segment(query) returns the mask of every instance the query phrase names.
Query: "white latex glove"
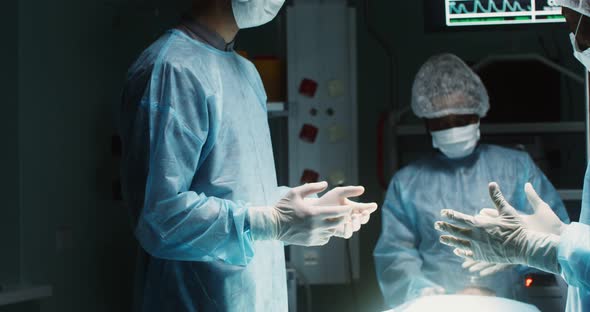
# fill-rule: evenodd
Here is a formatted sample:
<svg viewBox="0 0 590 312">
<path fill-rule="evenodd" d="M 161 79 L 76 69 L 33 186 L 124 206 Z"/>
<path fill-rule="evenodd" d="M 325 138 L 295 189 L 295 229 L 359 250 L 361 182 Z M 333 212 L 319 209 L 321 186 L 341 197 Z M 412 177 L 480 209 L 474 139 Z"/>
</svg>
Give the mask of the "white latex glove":
<svg viewBox="0 0 590 312">
<path fill-rule="evenodd" d="M 441 287 L 427 287 L 429 288 L 424 288 L 420 290 L 419 295 L 419 297 L 429 296 L 442 295 L 446 293 L 445 289 Z"/>
<path fill-rule="evenodd" d="M 472 273 L 478 272 L 480 276 L 484 277 L 487 276 L 493 275 L 500 272 L 511 269 L 515 265 L 507 264 L 497 264 L 466 259 L 462 265 L 462 267 Z"/>
<path fill-rule="evenodd" d="M 521 216 L 505 199 L 496 183 L 491 183 L 489 187 L 490 195 L 498 212 L 498 216 L 484 215 L 471 216 L 452 210 L 445 210 L 441 211 L 442 216 L 452 220 L 456 225 L 440 221 L 435 222 L 435 229 L 451 234 L 441 236 L 441 243 L 454 247 L 455 254 L 464 258 L 493 263 L 523 264 L 553 273 L 558 273 L 559 267 L 557 260 L 557 247 L 559 243 L 559 236 L 548 232 L 539 232 L 531 229 Z M 527 197 L 533 207 L 539 207 L 538 203 L 532 193 L 527 192 Z"/>
<path fill-rule="evenodd" d="M 363 186 L 347 186 L 345 187 L 338 187 L 331 190 L 319 198 L 309 198 L 310 202 L 317 206 L 327 206 L 350 205 L 352 206 L 351 214 L 345 218 L 345 222 L 336 231 L 334 236 L 348 239 L 356 232 L 360 230 L 361 226 L 365 224 L 370 220 L 370 216 L 377 208 L 377 203 L 359 203 L 348 199 L 348 198 L 361 196 L 365 190 Z"/>
<path fill-rule="evenodd" d="M 292 189 L 274 207 L 253 207 L 248 210 L 251 232 L 254 240 L 279 240 L 292 245 L 311 246 L 319 246 L 327 244 L 329 240 L 346 221 L 346 217 L 350 215 L 354 205 L 348 204 L 325 206 L 317 206 L 315 201 L 306 197 L 324 191 L 328 186 L 326 182 L 319 182 L 300 186 Z"/>
<path fill-rule="evenodd" d="M 567 225 L 563 223 L 547 203 L 544 202 L 539 196 L 530 183 L 526 183 L 525 188 L 525 193 L 533 209 L 533 214 L 529 215 L 523 214 L 520 215 L 529 230 L 545 233 L 551 233 L 557 235 L 561 235 Z M 486 208 L 481 210 L 479 214 L 494 217 L 498 217 L 498 210 Z"/>
</svg>

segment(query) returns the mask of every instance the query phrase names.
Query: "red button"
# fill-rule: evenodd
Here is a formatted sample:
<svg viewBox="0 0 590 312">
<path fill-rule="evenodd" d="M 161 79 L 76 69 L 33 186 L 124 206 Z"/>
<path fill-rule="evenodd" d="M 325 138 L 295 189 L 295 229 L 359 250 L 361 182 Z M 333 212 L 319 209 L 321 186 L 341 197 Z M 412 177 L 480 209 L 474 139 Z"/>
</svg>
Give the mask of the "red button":
<svg viewBox="0 0 590 312">
<path fill-rule="evenodd" d="M 310 183 L 314 183 L 319 181 L 319 173 L 309 169 L 305 169 L 303 173 L 300 182 L 301 180 L 301 184 Z"/>
<path fill-rule="evenodd" d="M 318 84 L 316 81 L 309 79 L 306 78 L 301 81 L 299 89 L 299 93 L 302 95 L 312 98 L 314 97 L 316 93 L 318 88 Z"/>
<path fill-rule="evenodd" d="M 301 130 L 299 135 L 300 139 L 304 141 L 309 143 L 313 143 L 316 141 L 319 130 L 318 128 L 312 125 L 308 124 L 304 124 Z"/>
</svg>

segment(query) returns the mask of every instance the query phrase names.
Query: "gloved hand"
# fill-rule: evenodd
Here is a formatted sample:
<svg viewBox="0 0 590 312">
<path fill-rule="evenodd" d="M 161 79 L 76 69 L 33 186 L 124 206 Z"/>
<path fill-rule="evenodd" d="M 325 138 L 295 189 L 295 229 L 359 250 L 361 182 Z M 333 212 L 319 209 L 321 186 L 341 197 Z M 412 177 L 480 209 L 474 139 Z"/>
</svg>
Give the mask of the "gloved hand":
<svg viewBox="0 0 590 312">
<path fill-rule="evenodd" d="M 365 190 L 363 186 L 348 186 L 346 187 L 338 187 L 331 190 L 319 198 L 310 198 L 309 201 L 316 206 L 329 206 L 350 205 L 353 207 L 350 215 L 345 217 L 345 222 L 339 227 L 337 229 L 334 236 L 347 239 L 360 229 L 362 225 L 368 223 L 370 216 L 377 208 L 377 203 L 358 203 L 350 200 L 347 198 L 361 196 Z"/>
<path fill-rule="evenodd" d="M 429 296 L 442 295 L 446 293 L 445 289 L 441 287 L 427 287 L 429 288 L 424 288 L 420 290 L 419 295 L 419 297 Z"/>
<path fill-rule="evenodd" d="M 532 215 L 520 214 L 523 221 L 527 226 L 531 230 L 544 233 L 551 233 L 557 235 L 561 235 L 567 225 L 563 223 L 547 203 L 544 202 L 539 196 L 530 183 L 525 183 L 525 193 L 534 211 Z M 498 210 L 486 208 L 480 211 L 480 214 L 494 217 L 498 217 Z"/>
<path fill-rule="evenodd" d="M 454 251 L 456 255 L 469 259 L 493 263 L 523 264 L 553 273 L 559 273 L 559 266 L 557 260 L 557 247 L 559 243 L 559 236 L 547 231 L 543 232 L 535 231 L 505 199 L 496 183 L 491 183 L 489 187 L 491 197 L 497 209 L 498 216 L 484 215 L 471 216 L 452 210 L 445 210 L 441 211 L 442 216 L 454 221 L 457 225 L 439 221 L 435 222 L 435 228 L 442 232 L 446 232 L 450 234 L 441 236 L 441 243 L 457 248 Z M 536 211 L 540 206 L 533 193 L 527 192 L 527 198 Z"/>
<path fill-rule="evenodd" d="M 469 287 L 457 292 L 457 294 L 462 295 L 478 296 L 482 296 L 495 297 L 496 293 L 491 290 L 486 288 L 476 287 Z"/>
<path fill-rule="evenodd" d="M 549 205 L 542 200 L 536 192 L 531 184 L 527 183 L 525 186 L 525 192 L 533 208 L 534 213 L 530 215 L 520 214 L 520 216 L 529 229 L 539 232 L 554 233 L 552 234 L 560 235 L 566 226 L 559 218 L 549 206 Z M 515 265 L 505 264 L 496 264 L 471 260 L 467 260 L 463 263 L 462 267 L 469 270 L 469 272 L 479 272 L 480 276 L 487 276 L 495 274 L 499 272 L 513 268 Z M 499 217 L 498 210 L 496 209 L 485 208 L 480 211 L 480 215 L 494 217 Z"/>
<path fill-rule="evenodd" d="M 466 259 L 462 265 L 462 267 L 472 273 L 477 272 L 483 277 L 493 275 L 500 272 L 511 269 L 515 266 L 511 264 L 498 264 L 478 261 Z"/>
<path fill-rule="evenodd" d="M 292 189 L 273 207 L 253 207 L 248 210 L 251 231 L 253 240 L 279 240 L 289 244 L 305 246 L 319 246 L 327 244 L 329 240 L 336 232 L 338 228 L 342 227 L 350 215 L 354 205 L 350 204 L 345 204 L 325 206 L 318 206 L 315 200 L 306 197 L 324 191 L 328 186 L 326 182 L 319 182 L 300 186 Z"/>
</svg>

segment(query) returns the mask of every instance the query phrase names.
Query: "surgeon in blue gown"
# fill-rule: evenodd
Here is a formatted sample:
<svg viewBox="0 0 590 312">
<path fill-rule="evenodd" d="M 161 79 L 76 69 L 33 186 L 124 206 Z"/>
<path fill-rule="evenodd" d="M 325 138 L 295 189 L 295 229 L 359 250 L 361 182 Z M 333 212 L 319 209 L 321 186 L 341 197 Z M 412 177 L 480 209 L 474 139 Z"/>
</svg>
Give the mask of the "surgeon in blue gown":
<svg viewBox="0 0 590 312">
<path fill-rule="evenodd" d="M 415 79 L 412 95 L 412 109 L 417 116 L 425 119 L 436 152 L 410 164 L 396 173 L 391 182 L 382 208 L 383 220 L 382 230 L 374 255 L 379 283 L 388 307 L 395 307 L 409 300 L 426 295 L 447 294 L 467 294 L 494 295 L 515 299 L 514 290 L 525 268 L 511 265 L 492 265 L 485 263 L 465 262 L 439 243 L 439 233 L 431 226 L 439 217 L 441 209 L 452 208 L 468 214 L 475 214 L 484 206 L 493 206 L 487 191 L 488 181 L 501 181 L 511 202 L 515 203 L 519 211 L 530 213 L 531 209 L 522 191 L 522 186 L 529 181 L 544 195 L 564 222 L 569 221 L 565 208 L 555 189 L 527 153 L 494 145 L 478 144 L 480 136 L 479 121 L 489 110 L 487 91 L 478 76 L 459 58 L 448 53 L 431 57 L 419 71 Z"/>
<path fill-rule="evenodd" d="M 283 0 L 194 0 L 193 11 L 178 27 L 167 32 L 145 50 L 129 70 L 120 113 L 120 131 L 123 143 L 122 181 L 124 196 L 132 215 L 135 235 L 141 246 L 138 262 L 134 310 L 142 311 L 287 311 L 287 290 L 284 253 L 284 245 L 322 246 L 333 237 L 348 238 L 369 220 L 369 216 L 376 208 L 376 204 L 355 203 L 347 198 L 360 196 L 365 190 L 361 187 L 339 187 L 317 197 L 328 185 L 323 182 L 309 184 L 290 189 L 277 186 L 266 108 L 266 94 L 254 65 L 233 50 L 233 41 L 239 29 L 258 26 L 272 20 L 283 4 Z"/>
<path fill-rule="evenodd" d="M 483 209 L 478 215 L 468 215 L 452 210 L 444 210 L 440 212 L 445 221 L 435 222 L 435 227 L 444 234 L 440 238 L 442 243 L 453 247 L 455 255 L 474 261 L 483 261 L 500 264 L 524 264 L 553 273 L 560 274 L 569 285 L 566 312 L 590 311 L 590 167 L 587 168 L 584 184 L 580 220 L 569 224 L 560 223 L 558 218 L 550 212 L 551 203 L 541 194 L 536 194 L 533 186 L 525 185 L 524 192 L 534 208 L 534 213 L 529 215 L 520 214 L 513 209 L 514 202 L 504 196 L 500 188 L 504 189 L 504 183 L 490 183 L 489 188 L 490 197 L 494 201 L 495 209 Z M 564 15 L 571 31 L 570 38 L 575 56 L 586 69 L 590 71 L 590 0 L 555 0 L 553 4 L 562 6 Z"/>
</svg>

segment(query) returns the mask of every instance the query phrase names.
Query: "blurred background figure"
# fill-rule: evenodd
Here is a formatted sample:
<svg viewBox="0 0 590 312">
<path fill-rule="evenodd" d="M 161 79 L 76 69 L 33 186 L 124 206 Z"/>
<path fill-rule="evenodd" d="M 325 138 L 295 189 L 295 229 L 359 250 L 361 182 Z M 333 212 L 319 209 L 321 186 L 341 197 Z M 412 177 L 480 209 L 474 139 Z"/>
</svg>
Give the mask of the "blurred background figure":
<svg viewBox="0 0 590 312">
<path fill-rule="evenodd" d="M 590 273 L 588 269 L 590 262 L 590 207 L 589 194 L 590 172 L 586 169 L 579 222 L 564 225 L 550 209 L 553 205 L 540 197 L 531 185 L 527 184 L 524 190 L 531 204 L 535 206 L 535 213 L 531 215 L 523 215 L 517 212 L 511 203 L 503 195 L 497 183 L 491 183 L 489 187 L 490 196 L 494 202 L 494 209 L 483 210 L 479 215 L 467 215 L 451 210 L 446 210 L 441 213 L 442 217 L 451 220 L 452 224 L 440 221 L 436 222 L 435 227 L 442 232 L 441 243 L 455 248 L 453 253 L 463 258 L 474 260 L 483 260 L 495 263 L 509 263 L 526 264 L 562 276 L 569 286 L 565 311 L 590 311 Z M 565 17 L 571 32 L 569 36 L 575 57 L 585 69 L 585 77 L 588 84 L 590 65 L 590 0 L 556 0 L 554 4 L 562 6 L 562 13 Z M 590 106 L 590 100 L 586 92 L 585 107 L 587 112 Z M 587 132 L 587 141 L 590 136 Z"/>
<path fill-rule="evenodd" d="M 569 222 L 568 214 L 556 190 L 529 156 L 524 152 L 493 145 L 479 144 L 480 136 L 479 123 L 489 110 L 489 98 L 485 87 L 478 76 L 456 55 L 442 54 L 430 58 L 421 68 L 416 76 L 412 92 L 412 109 L 415 115 L 424 119 L 436 153 L 412 163 L 396 173 L 391 182 L 382 208 L 383 218 L 382 232 L 374 252 L 377 273 L 380 286 L 387 304 L 392 307 L 421 296 L 441 294 L 464 294 L 487 295 L 518 299 L 517 288 L 519 278 L 523 276 L 527 268 L 513 266 L 471 262 L 465 263 L 450 250 L 440 244 L 438 232 L 433 228 L 433 224 L 439 217 L 441 209 L 452 207 L 467 214 L 476 214 L 484 207 L 492 206 L 488 193 L 487 186 L 490 181 L 502 181 L 507 194 L 521 212 L 532 211 L 522 191 L 522 185 L 530 181 L 546 199 L 564 222 Z"/>
</svg>

